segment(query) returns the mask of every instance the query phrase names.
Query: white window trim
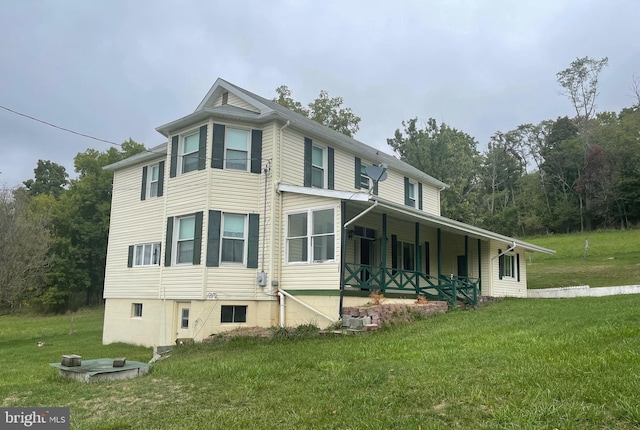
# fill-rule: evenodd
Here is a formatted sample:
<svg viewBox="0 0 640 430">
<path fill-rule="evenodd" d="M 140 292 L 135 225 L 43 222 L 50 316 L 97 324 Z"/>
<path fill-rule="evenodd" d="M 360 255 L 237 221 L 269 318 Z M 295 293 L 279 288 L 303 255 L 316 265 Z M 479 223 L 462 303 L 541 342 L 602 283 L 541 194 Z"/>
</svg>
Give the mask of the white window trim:
<svg viewBox="0 0 640 430">
<path fill-rule="evenodd" d="M 174 225 L 175 227 L 173 232 L 172 251 L 172 264 L 180 266 L 191 265 L 193 264 L 193 255 L 191 260 L 187 262 L 178 262 L 178 246 L 179 238 L 180 224 L 181 220 L 189 218 L 194 218 L 194 230 L 192 233 L 192 239 L 190 239 L 194 244 L 194 248 L 193 252 L 195 253 L 195 214 L 190 214 L 192 215 L 177 216 L 173 219 L 175 220 Z"/>
<path fill-rule="evenodd" d="M 134 246 L 133 267 L 152 267 L 160 265 L 161 249 L 161 242 L 151 242 L 147 243 L 135 244 Z M 157 263 L 144 264 L 144 248 L 148 246 L 151 247 L 151 261 L 153 261 L 153 252 L 156 245 L 158 250 L 157 259 Z M 141 255 L 142 264 L 137 264 L 139 252 L 139 247 L 142 247 L 142 257 Z"/>
<path fill-rule="evenodd" d="M 200 130 L 198 127 L 197 129 L 191 130 L 180 135 L 180 143 L 178 147 L 178 174 L 180 175 L 190 173 L 198 170 L 197 168 L 188 172 L 184 172 L 183 170 L 184 156 L 200 152 L 199 151 L 199 146 L 196 151 L 188 153 L 184 153 L 184 149 L 187 138 L 196 135 L 200 136 Z"/>
<path fill-rule="evenodd" d="M 219 252 L 220 258 L 219 265 L 241 266 L 246 266 L 248 247 L 248 215 L 240 213 L 223 212 L 221 217 L 220 230 L 220 248 Z M 223 243 L 225 239 L 224 234 L 224 223 L 225 215 L 236 215 L 244 217 L 243 244 L 243 262 L 231 262 L 222 260 L 222 251 Z M 238 240 L 241 238 L 233 238 L 225 238 L 228 240 Z"/>
<path fill-rule="evenodd" d="M 224 168 L 225 170 L 242 172 L 246 172 L 250 171 L 251 167 L 251 131 L 252 130 L 238 127 L 232 127 L 226 126 L 225 129 L 224 152 Z M 227 163 L 228 159 L 227 154 L 227 144 L 228 140 L 227 138 L 227 134 L 229 130 L 243 131 L 247 133 L 247 150 L 246 167 L 244 170 L 240 169 L 232 168 L 227 167 Z"/>
<path fill-rule="evenodd" d="M 311 187 L 321 189 L 328 189 L 328 147 L 321 145 L 315 143 L 312 143 L 311 168 Z M 323 166 L 321 167 L 323 171 L 323 182 L 322 187 L 318 187 L 313 185 L 313 175 L 314 167 L 317 167 L 313 163 L 313 148 L 316 147 L 323 150 Z M 321 168 L 318 165 L 317 168 Z"/>
<path fill-rule="evenodd" d="M 336 250 L 338 247 L 338 237 L 336 225 L 336 212 L 338 208 L 337 206 L 325 206 L 321 207 L 316 207 L 303 210 L 298 210 L 290 211 L 285 213 L 285 245 L 284 249 L 285 253 L 285 260 L 287 265 L 329 264 L 336 262 Z M 329 260 L 315 261 L 313 259 L 313 220 L 312 213 L 318 211 L 327 210 L 332 209 L 334 214 L 334 228 L 333 232 L 334 240 L 334 258 Z M 307 213 L 307 232 L 306 236 L 296 236 L 295 238 L 307 237 L 307 261 L 299 261 L 289 262 L 289 241 L 290 237 L 288 236 L 289 228 L 289 215 Z M 331 234 L 324 234 L 316 236 L 327 236 Z"/>
<path fill-rule="evenodd" d="M 517 280 L 516 273 L 516 254 L 512 252 L 505 252 L 503 256 L 504 273 L 501 280 Z M 509 265 L 511 274 L 507 276 L 507 268 L 508 260 L 510 263 Z"/>
<path fill-rule="evenodd" d="M 148 168 L 147 180 L 146 189 L 146 198 L 149 199 L 153 198 L 157 198 L 159 196 L 157 195 L 158 189 L 156 185 L 156 195 L 152 195 L 151 192 L 152 187 L 150 186 L 154 183 L 159 184 L 160 180 L 160 163 L 154 163 L 156 164 L 149 165 Z M 153 171 L 154 167 L 158 169 L 158 179 L 154 181 L 153 179 Z"/>
<path fill-rule="evenodd" d="M 131 314 L 131 318 L 134 319 L 142 319 L 143 311 L 143 304 L 141 303 L 132 303 Z M 139 305 L 139 309 L 140 311 L 138 316 L 136 311 L 138 308 L 138 304 Z"/>
<path fill-rule="evenodd" d="M 371 190 L 373 187 L 373 180 L 366 173 L 366 168 L 370 165 L 363 163 L 361 163 L 360 182 L 360 188 L 362 189 Z M 367 185 L 363 187 L 363 179 L 366 179 Z"/>
<path fill-rule="evenodd" d="M 417 184 L 413 182 L 409 181 L 408 184 L 409 185 L 408 190 L 408 197 L 410 202 L 413 202 L 413 204 L 408 206 L 411 206 L 409 207 L 417 208 L 417 201 L 416 192 Z"/>
</svg>

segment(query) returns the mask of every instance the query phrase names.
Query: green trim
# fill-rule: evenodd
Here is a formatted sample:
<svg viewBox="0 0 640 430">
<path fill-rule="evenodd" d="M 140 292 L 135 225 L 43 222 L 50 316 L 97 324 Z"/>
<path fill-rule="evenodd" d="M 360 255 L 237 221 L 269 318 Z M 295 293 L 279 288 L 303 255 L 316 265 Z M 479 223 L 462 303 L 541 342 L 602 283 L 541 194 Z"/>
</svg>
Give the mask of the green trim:
<svg viewBox="0 0 640 430">
<path fill-rule="evenodd" d="M 282 290 L 290 294 L 296 296 L 334 296 L 336 297 L 340 295 L 340 290 L 330 290 L 324 289 L 322 290 Z M 368 291 L 352 290 L 345 289 L 343 292 L 344 296 L 355 297 L 369 297 L 371 293 Z M 384 292 L 384 297 L 389 298 L 401 298 L 416 299 L 417 294 L 394 293 L 388 292 Z"/>
</svg>

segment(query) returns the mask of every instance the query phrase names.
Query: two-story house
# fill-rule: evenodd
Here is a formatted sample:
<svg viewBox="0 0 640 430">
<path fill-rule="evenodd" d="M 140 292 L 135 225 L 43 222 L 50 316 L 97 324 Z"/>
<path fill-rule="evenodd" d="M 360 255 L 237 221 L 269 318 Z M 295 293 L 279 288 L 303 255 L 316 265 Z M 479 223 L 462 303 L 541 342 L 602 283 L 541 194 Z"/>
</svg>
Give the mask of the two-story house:
<svg viewBox="0 0 640 430">
<path fill-rule="evenodd" d="M 477 295 L 526 297 L 525 253 L 553 251 L 440 216 L 440 193 L 447 185 L 401 161 L 219 78 L 193 113 L 157 128 L 167 139 L 166 143 L 106 167 L 114 171 L 112 207 L 104 295 L 106 301 L 103 343 L 124 342 L 153 346 L 171 344 L 182 337 L 199 340 L 216 333 L 244 326 L 296 325 L 310 321 L 325 326 L 340 318 L 342 307 L 367 303 L 372 290 L 414 299 L 420 294 L 432 299 L 476 303 Z"/>
</svg>

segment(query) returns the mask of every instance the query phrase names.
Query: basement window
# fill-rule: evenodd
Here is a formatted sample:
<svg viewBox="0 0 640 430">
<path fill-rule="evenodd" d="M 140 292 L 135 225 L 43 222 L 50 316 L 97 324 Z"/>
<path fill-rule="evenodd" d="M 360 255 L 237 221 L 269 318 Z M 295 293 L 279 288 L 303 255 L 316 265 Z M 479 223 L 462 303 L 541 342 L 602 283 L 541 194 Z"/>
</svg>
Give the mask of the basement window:
<svg viewBox="0 0 640 430">
<path fill-rule="evenodd" d="M 132 307 L 131 316 L 133 318 L 141 318 L 142 316 L 142 311 L 143 307 L 142 303 L 132 303 Z"/>
<path fill-rule="evenodd" d="M 223 305 L 221 308 L 221 323 L 247 323 L 246 315 L 247 311 L 247 306 Z"/>
</svg>

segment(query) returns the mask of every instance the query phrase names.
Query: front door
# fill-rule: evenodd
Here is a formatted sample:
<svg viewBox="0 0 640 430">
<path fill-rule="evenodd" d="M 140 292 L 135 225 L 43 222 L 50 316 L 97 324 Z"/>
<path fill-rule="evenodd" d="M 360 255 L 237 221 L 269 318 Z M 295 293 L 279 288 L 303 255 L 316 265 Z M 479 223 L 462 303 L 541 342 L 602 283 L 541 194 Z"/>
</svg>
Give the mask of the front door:
<svg viewBox="0 0 640 430">
<path fill-rule="evenodd" d="M 367 283 L 371 276 L 370 268 L 375 264 L 374 257 L 374 247 L 375 241 L 367 238 L 359 238 L 359 244 L 358 248 L 359 254 L 359 263 L 363 266 L 361 270 L 361 280 L 363 283 Z"/>
<path fill-rule="evenodd" d="M 176 326 L 177 324 L 176 338 L 191 338 L 191 322 L 190 307 L 190 303 L 184 302 L 179 302 L 177 305 Z"/>
<path fill-rule="evenodd" d="M 463 255 L 457 257 L 458 272 L 457 274 L 459 278 L 462 278 L 466 280 L 468 276 L 467 257 L 468 256 Z"/>
</svg>

